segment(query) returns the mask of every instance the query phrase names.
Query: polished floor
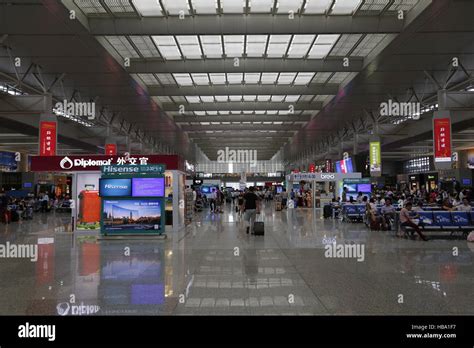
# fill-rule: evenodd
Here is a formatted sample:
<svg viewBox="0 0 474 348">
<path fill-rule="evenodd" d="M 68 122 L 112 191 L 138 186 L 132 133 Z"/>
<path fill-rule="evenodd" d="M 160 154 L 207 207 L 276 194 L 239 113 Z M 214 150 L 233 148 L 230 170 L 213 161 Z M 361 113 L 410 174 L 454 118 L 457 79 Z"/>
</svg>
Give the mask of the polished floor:
<svg viewBox="0 0 474 348">
<path fill-rule="evenodd" d="M 198 213 L 193 223 L 180 232 L 170 233 L 167 240 L 145 239 L 102 240 L 93 232 L 69 233 L 69 217 L 64 214 L 36 214 L 33 220 L 0 226 L 0 243 L 38 244 L 38 261 L 32 262 L 28 259 L 0 258 L 0 315 L 38 315 L 79 314 L 76 308 L 83 308 L 80 314 L 88 315 L 243 315 L 428 314 L 474 314 L 474 289 L 473 244 L 460 239 L 435 239 L 428 242 L 395 238 L 394 233 L 369 231 L 361 224 L 320 219 L 320 211 L 305 209 L 275 212 L 269 202 L 262 213 L 266 231 L 264 237 L 247 235 L 241 220 L 229 205 L 223 214 Z M 335 241 L 339 243 L 364 245 L 365 257 L 362 263 L 351 257 L 326 258 L 324 245 Z"/>
</svg>

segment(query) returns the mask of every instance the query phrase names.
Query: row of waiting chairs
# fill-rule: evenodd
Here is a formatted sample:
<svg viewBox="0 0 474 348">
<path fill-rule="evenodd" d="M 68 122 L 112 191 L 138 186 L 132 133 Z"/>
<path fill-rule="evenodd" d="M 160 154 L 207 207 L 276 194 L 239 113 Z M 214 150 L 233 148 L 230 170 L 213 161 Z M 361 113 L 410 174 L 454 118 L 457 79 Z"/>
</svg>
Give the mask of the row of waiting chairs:
<svg viewBox="0 0 474 348">
<path fill-rule="evenodd" d="M 446 211 L 424 211 L 422 212 L 418 212 L 420 223 L 419 225 L 422 230 L 429 231 L 449 231 L 453 232 L 458 231 L 462 231 L 466 233 L 470 231 L 474 231 L 474 212 Z M 342 213 L 343 221 L 363 220 L 365 216 L 365 205 L 344 205 L 342 208 Z M 377 207 L 379 214 L 381 207 Z M 406 227 L 407 231 L 412 228 Z"/>
<path fill-rule="evenodd" d="M 474 212 L 446 211 L 433 211 L 427 212 L 419 212 L 419 225 L 422 230 L 427 231 L 449 231 L 453 232 L 457 231 L 461 231 L 466 233 L 474 230 Z M 406 229 L 411 229 L 410 227 L 406 227 Z"/>
</svg>

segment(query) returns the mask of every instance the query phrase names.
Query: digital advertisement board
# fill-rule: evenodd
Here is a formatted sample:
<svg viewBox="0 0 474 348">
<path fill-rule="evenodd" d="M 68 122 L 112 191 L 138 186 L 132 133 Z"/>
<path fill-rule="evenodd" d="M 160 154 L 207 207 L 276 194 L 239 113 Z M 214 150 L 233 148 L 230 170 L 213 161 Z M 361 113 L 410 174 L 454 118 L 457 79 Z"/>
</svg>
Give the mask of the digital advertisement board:
<svg viewBox="0 0 474 348">
<path fill-rule="evenodd" d="M 449 117 L 444 118 L 434 118 L 433 121 L 434 143 L 434 162 L 451 162 L 452 158 L 451 147 L 451 122 Z"/>
<path fill-rule="evenodd" d="M 381 166 L 381 146 L 380 141 L 371 141 L 369 145 L 370 151 L 369 158 L 370 156 L 370 172 L 372 176 L 380 176 L 382 171 Z"/>
<path fill-rule="evenodd" d="M 163 232 L 164 228 L 163 206 L 162 199 L 103 199 L 102 210 L 102 231 L 106 233 L 117 232 L 122 233 L 131 232 L 152 233 Z"/>
<path fill-rule="evenodd" d="M 131 193 L 132 197 L 165 197 L 165 178 L 163 177 L 161 178 L 132 178 L 132 188 Z"/>
<path fill-rule="evenodd" d="M 102 197 L 115 197 L 130 196 L 132 191 L 131 179 L 119 179 L 99 178 L 99 195 Z"/>
</svg>

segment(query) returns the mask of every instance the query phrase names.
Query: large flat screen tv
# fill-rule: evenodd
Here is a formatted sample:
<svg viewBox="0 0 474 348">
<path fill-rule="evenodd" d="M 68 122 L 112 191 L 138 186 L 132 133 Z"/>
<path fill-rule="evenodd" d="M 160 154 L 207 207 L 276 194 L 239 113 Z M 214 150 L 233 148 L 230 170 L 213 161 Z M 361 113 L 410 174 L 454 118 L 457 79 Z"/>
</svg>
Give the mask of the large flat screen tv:
<svg viewBox="0 0 474 348">
<path fill-rule="evenodd" d="M 99 178 L 99 195 L 102 197 L 125 197 L 131 195 L 131 179 L 121 179 L 103 178 Z"/>
<path fill-rule="evenodd" d="M 137 231 L 162 232 L 163 227 L 162 220 L 162 203 L 161 199 L 103 199 L 103 215 L 102 224 L 104 232 L 116 232 Z"/>
<path fill-rule="evenodd" d="M 165 178 L 163 177 L 161 178 L 132 178 L 132 197 L 165 197 Z"/>
</svg>

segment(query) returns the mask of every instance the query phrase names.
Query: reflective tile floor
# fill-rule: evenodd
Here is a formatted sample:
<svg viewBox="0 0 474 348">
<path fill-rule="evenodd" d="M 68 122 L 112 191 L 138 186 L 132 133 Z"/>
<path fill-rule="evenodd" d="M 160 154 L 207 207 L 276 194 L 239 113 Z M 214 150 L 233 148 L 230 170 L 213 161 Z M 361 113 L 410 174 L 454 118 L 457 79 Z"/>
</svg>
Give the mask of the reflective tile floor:
<svg viewBox="0 0 474 348">
<path fill-rule="evenodd" d="M 393 232 L 368 231 L 362 224 L 320 219 L 320 213 L 302 209 L 277 212 L 268 204 L 261 217 L 265 222 L 266 236 L 247 236 L 241 220 L 229 204 L 223 214 L 211 214 L 207 211 L 197 214 L 193 223 L 178 233 L 169 232 L 167 240 L 139 239 L 102 240 L 95 232 L 68 232 L 69 216 L 64 214 L 36 215 L 32 221 L 0 225 L 0 245 L 38 244 L 37 262 L 19 258 L 0 258 L 0 314 L 5 315 L 127 315 L 269 315 L 402 314 L 474 314 L 474 291 L 473 245 L 461 239 L 434 239 L 427 242 L 395 238 Z M 364 256 L 359 262 L 356 257 L 326 257 L 325 244 L 363 246 Z"/>
</svg>

